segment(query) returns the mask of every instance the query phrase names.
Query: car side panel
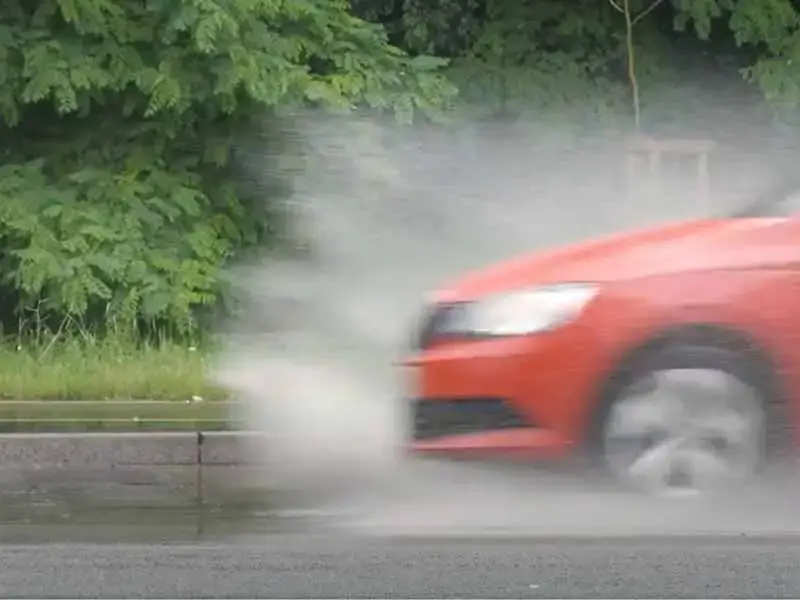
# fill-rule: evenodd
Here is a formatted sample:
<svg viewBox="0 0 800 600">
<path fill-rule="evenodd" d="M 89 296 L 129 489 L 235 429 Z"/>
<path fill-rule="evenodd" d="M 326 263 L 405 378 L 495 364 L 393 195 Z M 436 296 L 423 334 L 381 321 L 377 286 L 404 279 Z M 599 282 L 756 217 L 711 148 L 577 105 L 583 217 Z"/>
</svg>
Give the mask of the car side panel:
<svg viewBox="0 0 800 600">
<path fill-rule="evenodd" d="M 800 431 L 800 294 L 800 272 L 788 267 L 783 269 L 701 272 L 622 283 L 611 287 L 603 300 L 606 309 L 595 317 L 606 323 L 605 328 L 611 330 L 611 322 L 616 321 L 618 326 L 611 335 L 616 354 L 609 364 L 619 364 L 625 355 L 665 332 L 693 325 L 714 325 L 743 334 L 767 354 L 774 365 L 778 379 L 789 400 L 793 428 Z M 620 307 L 620 314 L 616 319 L 610 315 L 611 307 Z"/>
</svg>

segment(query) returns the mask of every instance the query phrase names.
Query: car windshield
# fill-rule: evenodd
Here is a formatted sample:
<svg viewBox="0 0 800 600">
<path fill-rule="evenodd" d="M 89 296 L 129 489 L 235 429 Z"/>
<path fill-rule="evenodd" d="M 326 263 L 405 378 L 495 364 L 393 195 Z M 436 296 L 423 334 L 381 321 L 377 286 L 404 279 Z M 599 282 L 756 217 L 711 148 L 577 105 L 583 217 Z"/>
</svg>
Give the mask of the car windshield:
<svg viewBox="0 0 800 600">
<path fill-rule="evenodd" d="M 781 217 L 800 216 L 800 180 L 793 180 L 782 183 L 766 191 L 747 204 L 744 208 L 736 212 L 734 216 L 741 217 Z"/>
</svg>

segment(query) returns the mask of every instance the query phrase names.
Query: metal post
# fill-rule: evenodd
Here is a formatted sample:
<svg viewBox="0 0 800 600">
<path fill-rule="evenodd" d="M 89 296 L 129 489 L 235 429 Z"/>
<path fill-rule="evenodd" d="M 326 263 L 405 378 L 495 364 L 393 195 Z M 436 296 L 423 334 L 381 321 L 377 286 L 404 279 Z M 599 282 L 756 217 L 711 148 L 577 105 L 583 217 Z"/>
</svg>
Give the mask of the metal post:
<svg viewBox="0 0 800 600">
<path fill-rule="evenodd" d="M 196 442 L 196 499 L 197 521 L 197 534 L 202 535 L 204 531 L 204 506 L 203 455 L 202 448 L 204 443 L 205 437 L 202 431 L 197 431 Z"/>
</svg>

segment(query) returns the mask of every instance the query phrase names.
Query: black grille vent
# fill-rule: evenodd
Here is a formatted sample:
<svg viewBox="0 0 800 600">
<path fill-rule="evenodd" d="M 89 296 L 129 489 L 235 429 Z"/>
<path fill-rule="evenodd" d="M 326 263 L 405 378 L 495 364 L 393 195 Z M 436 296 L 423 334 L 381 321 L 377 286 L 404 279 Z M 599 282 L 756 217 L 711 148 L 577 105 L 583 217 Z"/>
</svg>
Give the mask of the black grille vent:
<svg viewBox="0 0 800 600">
<path fill-rule="evenodd" d="M 444 400 L 417 400 L 413 402 L 413 437 L 417 440 L 422 440 L 445 436 L 480 432 L 486 431 L 529 427 L 533 425 L 528 422 L 506 402 L 500 399 L 490 399 L 472 398 L 468 399 Z"/>
</svg>

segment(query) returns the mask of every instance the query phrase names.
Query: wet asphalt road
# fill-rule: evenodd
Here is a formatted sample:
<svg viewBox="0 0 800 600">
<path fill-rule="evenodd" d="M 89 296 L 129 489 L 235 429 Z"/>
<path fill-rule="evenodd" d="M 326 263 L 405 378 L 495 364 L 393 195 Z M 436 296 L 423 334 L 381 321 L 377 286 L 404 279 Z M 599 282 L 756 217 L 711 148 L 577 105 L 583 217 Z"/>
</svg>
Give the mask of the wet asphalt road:
<svg viewBox="0 0 800 600">
<path fill-rule="evenodd" d="M 393 492 L 390 503 L 380 496 L 359 504 L 351 497 L 352 513 L 261 512 L 251 513 L 154 509 L 95 509 L 69 515 L 48 512 L 24 515 L 6 511 L 6 521 L 0 524 L 0 597 L 13 598 L 559 598 L 800 598 L 800 513 L 797 509 L 800 483 L 796 478 L 777 479 L 773 484 L 700 502 L 662 504 L 635 496 L 590 489 L 580 492 L 572 482 L 532 481 L 493 470 L 475 485 L 477 474 L 471 469 L 464 473 L 451 471 L 441 488 L 424 485 L 405 496 Z"/>
<path fill-rule="evenodd" d="M 147 598 L 310 598 L 314 597 L 473 598 L 755 598 L 800 597 L 800 538 L 789 539 L 741 536 L 729 538 L 623 538 L 524 540 L 365 540 L 295 535 L 273 535 L 245 542 L 159 545 L 60 544 L 3 546 L 0 550 L 0 596 L 19 598 L 116 597 Z"/>
</svg>

